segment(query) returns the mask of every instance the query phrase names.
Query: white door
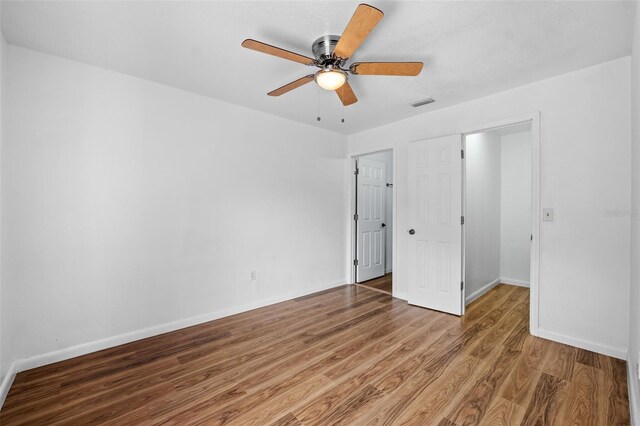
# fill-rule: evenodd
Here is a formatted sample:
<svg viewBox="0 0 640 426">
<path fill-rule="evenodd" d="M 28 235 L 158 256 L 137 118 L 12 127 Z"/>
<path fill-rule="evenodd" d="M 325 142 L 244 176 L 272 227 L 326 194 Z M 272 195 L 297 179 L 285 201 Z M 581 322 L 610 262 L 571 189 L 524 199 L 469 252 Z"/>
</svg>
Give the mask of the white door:
<svg viewBox="0 0 640 426">
<path fill-rule="evenodd" d="M 385 194 L 385 164 L 381 162 L 360 158 L 357 163 L 358 172 L 357 179 L 357 275 L 356 281 L 361 282 L 382 276 L 385 272 Z"/>
<path fill-rule="evenodd" d="M 414 142 L 409 145 L 408 152 L 409 229 L 407 235 L 409 252 L 408 303 L 457 315 L 462 315 L 462 227 L 461 223 L 462 179 L 461 157 L 462 139 L 461 135 L 453 135 Z"/>
</svg>

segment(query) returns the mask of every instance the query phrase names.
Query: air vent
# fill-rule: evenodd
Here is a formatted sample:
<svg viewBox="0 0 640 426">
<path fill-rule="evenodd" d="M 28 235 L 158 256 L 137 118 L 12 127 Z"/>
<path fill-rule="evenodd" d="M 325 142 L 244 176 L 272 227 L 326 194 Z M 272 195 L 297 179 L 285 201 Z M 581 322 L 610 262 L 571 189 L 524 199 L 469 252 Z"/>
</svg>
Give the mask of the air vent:
<svg viewBox="0 0 640 426">
<path fill-rule="evenodd" d="M 410 105 L 413 107 L 418 107 L 429 104 L 435 102 L 435 100 L 434 99 L 429 97 L 412 103 Z"/>
</svg>

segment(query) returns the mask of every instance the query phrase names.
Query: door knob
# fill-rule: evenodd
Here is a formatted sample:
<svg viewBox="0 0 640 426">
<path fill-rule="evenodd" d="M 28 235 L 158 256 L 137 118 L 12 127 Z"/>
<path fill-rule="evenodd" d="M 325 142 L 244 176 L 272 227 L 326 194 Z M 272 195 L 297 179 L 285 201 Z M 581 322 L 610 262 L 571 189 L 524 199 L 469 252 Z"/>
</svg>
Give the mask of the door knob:
<svg viewBox="0 0 640 426">
<path fill-rule="evenodd" d="M 387 224 L 383 223 L 381 225 L 382 228 L 386 227 L 386 225 Z"/>
<path fill-rule="evenodd" d="M 409 231 L 408 229 L 408 233 L 411 235 L 414 235 L 415 234 L 415 230 L 414 229 L 410 229 Z"/>
</svg>

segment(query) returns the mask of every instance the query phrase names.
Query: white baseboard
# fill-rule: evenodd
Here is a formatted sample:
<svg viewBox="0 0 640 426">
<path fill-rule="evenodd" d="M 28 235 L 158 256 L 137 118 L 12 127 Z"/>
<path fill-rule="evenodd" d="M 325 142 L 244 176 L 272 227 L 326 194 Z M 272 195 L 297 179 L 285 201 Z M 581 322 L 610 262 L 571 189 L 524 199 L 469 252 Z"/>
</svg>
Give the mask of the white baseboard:
<svg viewBox="0 0 640 426">
<path fill-rule="evenodd" d="M 514 279 L 505 277 L 500 277 L 500 282 L 504 284 L 512 285 L 524 287 L 530 287 L 530 282 L 528 281 Z"/>
<path fill-rule="evenodd" d="M 0 409 L 17 373 L 94 352 L 188 327 L 274 304 L 328 289 L 344 285 L 347 280 L 340 280 L 335 282 L 315 288 L 292 292 L 275 297 L 264 299 L 239 306 L 220 310 L 209 313 L 167 323 L 98 340 L 81 344 L 18 360 L 12 363 L 8 372 L 0 387 Z"/>
<path fill-rule="evenodd" d="M 490 290 L 501 282 L 501 278 L 498 278 L 485 285 L 471 294 L 465 297 L 465 305 L 469 304 L 470 303 L 478 298 Z"/>
<path fill-rule="evenodd" d="M 390 267 L 385 269 L 385 273 L 389 273 L 392 272 L 392 268 Z"/>
<path fill-rule="evenodd" d="M 628 389 L 629 405 L 631 417 L 631 426 L 640 426 L 640 411 L 638 396 L 639 398 L 638 389 L 638 379 L 635 375 L 635 369 L 633 366 L 633 362 L 631 355 L 627 361 L 627 375 Z"/>
<path fill-rule="evenodd" d="M 539 328 L 538 329 L 538 337 L 544 338 L 550 340 L 587 350 L 605 355 L 624 360 L 626 361 L 627 357 L 627 350 L 624 348 L 618 348 L 609 346 L 564 335 Z"/>
<path fill-rule="evenodd" d="M 2 407 L 17 373 L 16 368 L 16 364 L 15 362 L 10 365 L 7 373 L 4 378 L 0 384 L 0 408 Z"/>
</svg>

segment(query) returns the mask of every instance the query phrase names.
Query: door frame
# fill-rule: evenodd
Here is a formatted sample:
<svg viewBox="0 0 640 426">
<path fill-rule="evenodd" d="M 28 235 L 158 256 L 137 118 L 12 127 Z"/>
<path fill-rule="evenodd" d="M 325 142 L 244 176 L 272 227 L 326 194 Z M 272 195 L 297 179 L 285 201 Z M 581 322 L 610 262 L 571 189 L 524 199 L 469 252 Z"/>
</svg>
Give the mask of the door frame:
<svg viewBox="0 0 640 426">
<path fill-rule="evenodd" d="M 534 336 L 538 336 L 539 304 L 540 251 L 540 223 L 541 219 L 540 206 L 540 160 L 539 156 L 540 146 L 540 112 L 536 111 L 531 113 L 496 121 L 465 127 L 457 132 L 462 135 L 462 149 L 466 149 L 465 138 L 466 134 L 479 133 L 504 127 L 531 122 L 532 147 L 531 152 L 531 166 L 532 226 L 531 230 L 533 238 L 531 246 L 530 263 L 530 317 L 529 332 Z M 464 160 L 462 166 L 463 172 L 462 199 L 463 217 L 466 212 L 464 203 L 466 192 L 465 178 L 466 166 Z M 463 225 L 462 234 L 462 274 L 464 281 L 465 275 L 464 259 L 465 249 L 464 243 L 465 237 L 465 230 Z M 464 302 L 466 290 L 466 286 L 462 293 L 464 314 Z"/>
<path fill-rule="evenodd" d="M 396 193 L 395 188 L 397 172 L 397 152 L 395 144 L 394 146 L 375 150 L 355 153 L 350 155 L 348 163 L 348 173 L 350 177 L 350 183 L 348 187 L 347 195 L 350 203 L 348 221 L 349 225 L 347 243 L 347 270 L 349 271 L 347 279 L 347 284 L 356 284 L 356 278 L 357 268 L 352 261 L 357 257 L 357 227 L 353 216 L 357 213 L 356 198 L 356 177 L 355 172 L 357 158 L 365 155 L 391 151 L 392 156 L 393 172 L 392 174 L 394 187 L 392 199 L 392 219 L 391 223 L 392 229 L 392 273 L 396 270 L 397 236 L 397 214 L 396 210 L 397 206 Z M 397 283 L 395 279 L 392 279 L 392 296 L 395 297 L 397 293 Z"/>
</svg>

